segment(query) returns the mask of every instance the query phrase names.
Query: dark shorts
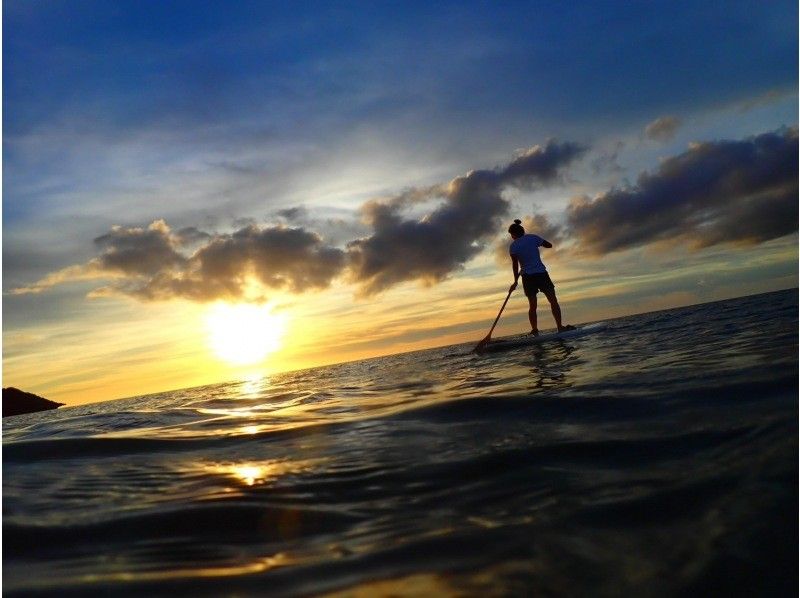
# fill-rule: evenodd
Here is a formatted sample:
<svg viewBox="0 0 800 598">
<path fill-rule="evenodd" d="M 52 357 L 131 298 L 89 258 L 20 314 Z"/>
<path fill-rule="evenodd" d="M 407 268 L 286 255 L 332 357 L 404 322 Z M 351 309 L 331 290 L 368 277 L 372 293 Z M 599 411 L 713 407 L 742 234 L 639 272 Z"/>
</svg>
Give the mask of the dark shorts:
<svg viewBox="0 0 800 598">
<path fill-rule="evenodd" d="M 550 278 L 548 272 L 532 274 L 522 274 L 523 289 L 526 296 L 531 297 L 535 297 L 538 291 L 547 292 L 554 290 L 554 285 Z"/>
</svg>

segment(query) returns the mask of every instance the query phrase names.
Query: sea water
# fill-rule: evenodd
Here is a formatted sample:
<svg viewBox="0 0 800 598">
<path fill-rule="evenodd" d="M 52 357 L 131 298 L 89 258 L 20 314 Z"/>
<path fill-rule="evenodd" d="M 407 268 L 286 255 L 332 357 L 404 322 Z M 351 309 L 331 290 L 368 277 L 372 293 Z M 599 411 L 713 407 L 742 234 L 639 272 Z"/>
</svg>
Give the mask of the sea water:
<svg viewBox="0 0 800 598">
<path fill-rule="evenodd" d="M 453 346 L 235 382 L 3 419 L 3 589 L 5 594 L 254 596 L 355 595 L 560 596 L 795 595 L 798 586 L 798 293 L 792 290 L 605 321 L 599 332 L 488 355 L 470 354 L 471 345 Z"/>
</svg>

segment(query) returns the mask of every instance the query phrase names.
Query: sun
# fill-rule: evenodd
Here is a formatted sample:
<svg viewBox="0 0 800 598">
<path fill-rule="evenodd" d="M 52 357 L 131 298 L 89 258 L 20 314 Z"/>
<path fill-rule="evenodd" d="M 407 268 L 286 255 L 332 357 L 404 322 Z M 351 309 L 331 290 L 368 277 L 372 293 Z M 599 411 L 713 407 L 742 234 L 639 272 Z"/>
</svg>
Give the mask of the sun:
<svg viewBox="0 0 800 598">
<path fill-rule="evenodd" d="M 219 358 L 231 364 L 246 365 L 258 363 L 268 355 L 281 347 L 281 341 L 285 330 L 286 320 L 285 316 L 271 313 L 268 307 L 248 304 L 228 304 L 220 303 L 211 307 L 206 316 L 206 323 L 210 347 Z"/>
</svg>

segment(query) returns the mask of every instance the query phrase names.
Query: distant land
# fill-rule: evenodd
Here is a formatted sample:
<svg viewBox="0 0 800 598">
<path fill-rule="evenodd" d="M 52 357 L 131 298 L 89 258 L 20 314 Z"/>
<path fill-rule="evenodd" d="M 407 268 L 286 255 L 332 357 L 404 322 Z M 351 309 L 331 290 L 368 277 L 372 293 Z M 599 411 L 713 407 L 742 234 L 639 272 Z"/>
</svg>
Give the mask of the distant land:
<svg viewBox="0 0 800 598">
<path fill-rule="evenodd" d="M 55 409 L 65 404 L 52 401 L 31 393 L 25 392 L 13 387 L 2 388 L 2 417 L 12 416 L 17 415 L 47 410 Z"/>
</svg>

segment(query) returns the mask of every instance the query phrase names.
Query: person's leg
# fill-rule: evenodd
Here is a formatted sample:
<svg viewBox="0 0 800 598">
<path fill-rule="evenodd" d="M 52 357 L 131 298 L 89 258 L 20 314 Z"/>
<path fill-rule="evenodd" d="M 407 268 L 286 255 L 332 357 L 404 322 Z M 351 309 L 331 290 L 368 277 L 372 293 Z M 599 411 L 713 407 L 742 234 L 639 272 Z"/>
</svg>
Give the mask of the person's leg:
<svg viewBox="0 0 800 598">
<path fill-rule="evenodd" d="M 560 306 L 558 302 L 554 288 L 545 290 L 544 288 L 542 291 L 550 304 L 552 313 L 559 331 L 565 328 L 562 324 L 562 316 Z"/>
<path fill-rule="evenodd" d="M 527 296 L 529 303 L 529 319 L 531 327 L 531 334 L 538 334 L 537 321 L 537 298 L 535 293 Z"/>
</svg>

